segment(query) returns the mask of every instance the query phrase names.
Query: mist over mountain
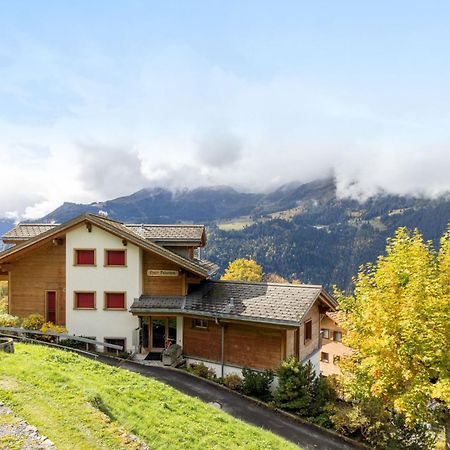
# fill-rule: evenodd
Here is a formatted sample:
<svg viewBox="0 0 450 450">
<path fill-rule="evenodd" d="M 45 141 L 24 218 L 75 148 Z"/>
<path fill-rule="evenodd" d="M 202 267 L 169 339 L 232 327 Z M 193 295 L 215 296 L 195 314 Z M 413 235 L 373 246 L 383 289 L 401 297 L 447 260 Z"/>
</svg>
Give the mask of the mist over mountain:
<svg viewBox="0 0 450 450">
<path fill-rule="evenodd" d="M 450 199 L 447 195 L 433 199 L 417 198 L 409 196 L 378 195 L 361 202 L 353 199 L 339 198 L 336 193 L 336 186 L 333 179 L 324 179 L 305 184 L 288 184 L 268 193 L 243 193 L 226 186 L 220 186 L 173 192 L 162 188 L 141 190 L 131 195 L 99 203 L 85 204 L 65 203 L 39 221 L 44 222 L 63 222 L 84 212 L 98 213 L 103 210 L 111 218 L 133 223 L 205 223 L 208 227 L 208 243 L 203 252 L 204 256 L 219 264 L 223 271 L 229 261 L 239 257 L 250 257 L 262 264 L 265 273 L 275 272 L 289 279 L 298 278 L 306 283 L 323 284 L 329 287 L 334 284 L 341 288 L 350 289 L 352 279 L 361 264 L 374 260 L 384 252 L 387 238 L 399 227 L 417 228 L 436 245 L 450 221 Z"/>
</svg>

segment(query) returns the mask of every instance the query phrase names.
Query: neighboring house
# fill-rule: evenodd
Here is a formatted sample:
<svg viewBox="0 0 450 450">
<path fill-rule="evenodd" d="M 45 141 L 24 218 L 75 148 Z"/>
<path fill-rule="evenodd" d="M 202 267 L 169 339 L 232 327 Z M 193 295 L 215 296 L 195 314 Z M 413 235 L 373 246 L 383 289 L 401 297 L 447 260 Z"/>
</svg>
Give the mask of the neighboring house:
<svg viewBox="0 0 450 450">
<path fill-rule="evenodd" d="M 342 338 L 345 332 L 340 325 L 339 312 L 335 311 L 328 311 L 323 317 L 321 323 L 321 341 L 320 364 L 320 368 L 321 374 L 325 376 L 334 375 L 340 375 L 341 371 L 339 365 L 341 358 L 351 354 L 351 349 L 342 343 Z"/>
<path fill-rule="evenodd" d="M 203 225 L 144 225 L 126 224 L 92 214 L 85 214 L 62 224 L 20 224 L 3 236 L 4 242 L 14 246 L 0 253 L 0 276 L 9 281 L 9 313 L 22 317 L 38 312 L 48 320 L 67 327 L 69 333 L 124 346 L 126 350 L 140 353 L 161 352 L 169 341 L 180 344 L 188 361 L 203 361 L 215 369 L 218 376 L 247 366 L 256 369 L 275 368 L 287 356 L 294 354 L 304 361 L 311 360 L 319 370 L 320 334 L 320 316 L 336 308 L 335 300 L 320 286 L 214 281 L 210 279 L 219 271 L 215 264 L 196 258 L 197 250 L 207 244 Z"/>
</svg>

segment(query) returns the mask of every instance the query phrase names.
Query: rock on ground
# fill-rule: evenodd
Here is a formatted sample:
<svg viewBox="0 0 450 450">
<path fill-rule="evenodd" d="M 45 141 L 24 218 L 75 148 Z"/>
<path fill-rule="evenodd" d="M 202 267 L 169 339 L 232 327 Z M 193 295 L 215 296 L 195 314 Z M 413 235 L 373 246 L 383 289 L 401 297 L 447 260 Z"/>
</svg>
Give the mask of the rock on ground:
<svg viewBox="0 0 450 450">
<path fill-rule="evenodd" d="M 25 421 L 14 414 L 13 411 L 0 402 L 0 449 L 5 450 L 13 449 L 28 450 L 56 450 L 56 446 L 46 437 L 39 433 L 36 427 L 30 425 Z"/>
</svg>

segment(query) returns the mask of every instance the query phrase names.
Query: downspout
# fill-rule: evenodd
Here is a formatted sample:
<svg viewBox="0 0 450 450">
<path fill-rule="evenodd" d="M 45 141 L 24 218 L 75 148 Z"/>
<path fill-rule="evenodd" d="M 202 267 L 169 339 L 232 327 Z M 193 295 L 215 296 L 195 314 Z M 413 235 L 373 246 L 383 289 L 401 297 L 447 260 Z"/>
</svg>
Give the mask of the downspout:
<svg viewBox="0 0 450 450">
<path fill-rule="evenodd" d="M 224 354 L 225 336 L 225 328 L 223 324 L 221 324 L 221 377 L 223 380 L 224 376 Z"/>
<path fill-rule="evenodd" d="M 216 324 L 221 326 L 221 378 L 225 377 L 224 376 L 224 355 L 225 335 L 225 328 L 224 326 L 216 316 L 215 321 Z"/>
</svg>

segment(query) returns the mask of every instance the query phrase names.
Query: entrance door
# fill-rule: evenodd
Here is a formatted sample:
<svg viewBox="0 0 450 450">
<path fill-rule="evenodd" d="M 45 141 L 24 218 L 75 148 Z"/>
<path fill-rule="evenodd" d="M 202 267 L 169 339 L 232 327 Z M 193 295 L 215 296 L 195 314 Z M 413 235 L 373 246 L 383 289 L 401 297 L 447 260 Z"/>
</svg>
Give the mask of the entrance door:
<svg viewBox="0 0 450 450">
<path fill-rule="evenodd" d="M 56 291 L 47 291 L 46 294 L 46 321 L 49 322 L 56 324 Z"/>
<path fill-rule="evenodd" d="M 166 324 L 167 318 L 152 318 L 152 350 L 162 350 L 165 348 L 166 328 Z"/>
<path fill-rule="evenodd" d="M 176 339 L 177 321 L 176 317 L 152 317 L 151 322 L 151 351 L 162 351 L 166 346 L 166 339 L 170 339 L 171 343 L 176 343 Z"/>
</svg>

